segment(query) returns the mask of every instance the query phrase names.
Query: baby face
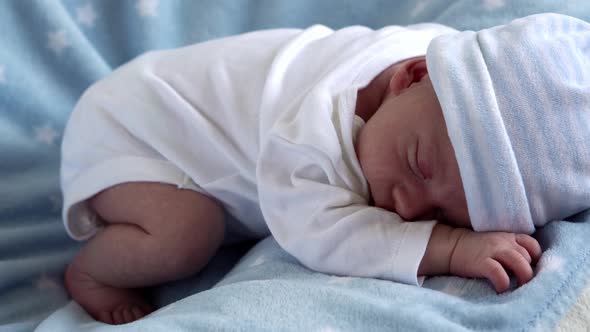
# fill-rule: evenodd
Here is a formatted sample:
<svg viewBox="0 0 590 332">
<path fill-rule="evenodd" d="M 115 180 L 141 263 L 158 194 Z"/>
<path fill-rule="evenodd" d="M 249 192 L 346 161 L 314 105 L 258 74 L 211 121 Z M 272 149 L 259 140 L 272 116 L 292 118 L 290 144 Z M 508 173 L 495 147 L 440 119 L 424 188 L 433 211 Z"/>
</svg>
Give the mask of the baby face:
<svg viewBox="0 0 590 332">
<path fill-rule="evenodd" d="M 424 75 L 399 91 L 389 90 L 379 108 L 360 131 L 357 141 L 357 154 L 364 173 L 369 184 L 374 205 L 395 212 L 406 221 L 435 219 L 456 226 L 471 228 L 465 196 L 455 155 L 448 135 L 441 108 L 428 75 Z"/>
</svg>

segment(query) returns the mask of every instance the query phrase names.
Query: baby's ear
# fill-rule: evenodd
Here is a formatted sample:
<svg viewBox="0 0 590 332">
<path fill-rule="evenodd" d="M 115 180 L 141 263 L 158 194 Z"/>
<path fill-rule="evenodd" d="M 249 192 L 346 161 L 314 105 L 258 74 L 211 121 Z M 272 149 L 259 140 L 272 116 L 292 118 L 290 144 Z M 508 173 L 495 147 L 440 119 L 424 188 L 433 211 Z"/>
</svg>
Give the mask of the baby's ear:
<svg viewBox="0 0 590 332">
<path fill-rule="evenodd" d="M 427 71 L 426 61 L 424 57 L 422 57 L 420 61 L 417 62 L 412 66 L 411 71 L 413 72 L 414 82 L 418 82 L 428 75 L 428 69 Z"/>
<path fill-rule="evenodd" d="M 403 61 L 397 66 L 397 70 L 393 74 L 390 79 L 389 86 L 389 92 L 394 95 L 399 95 L 403 91 L 408 88 L 414 83 L 420 82 L 428 74 L 425 57 L 418 57 Z"/>
</svg>

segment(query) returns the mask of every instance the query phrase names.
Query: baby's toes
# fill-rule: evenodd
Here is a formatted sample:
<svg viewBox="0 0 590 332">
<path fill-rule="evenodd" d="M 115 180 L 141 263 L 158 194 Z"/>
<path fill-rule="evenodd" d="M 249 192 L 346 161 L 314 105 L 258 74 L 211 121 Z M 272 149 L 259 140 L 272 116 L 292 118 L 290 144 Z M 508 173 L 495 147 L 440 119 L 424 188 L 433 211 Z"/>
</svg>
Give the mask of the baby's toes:
<svg viewBox="0 0 590 332">
<path fill-rule="evenodd" d="M 141 309 L 141 308 L 137 306 L 133 306 L 131 309 L 131 313 L 134 318 L 134 320 L 137 320 L 144 317 L 150 311 L 145 311 Z"/>
<path fill-rule="evenodd" d="M 124 321 L 127 323 L 137 320 L 139 318 L 135 318 L 131 308 L 124 308 L 122 311 Z"/>
<path fill-rule="evenodd" d="M 97 321 L 98 320 L 104 323 L 114 325 L 112 324 L 116 324 L 113 319 L 113 316 L 111 311 L 102 311 L 98 313 Z"/>
<path fill-rule="evenodd" d="M 112 313 L 113 323 L 117 325 L 130 323 L 139 319 L 145 316 L 147 314 L 139 306 L 128 304 L 117 307 Z"/>
</svg>

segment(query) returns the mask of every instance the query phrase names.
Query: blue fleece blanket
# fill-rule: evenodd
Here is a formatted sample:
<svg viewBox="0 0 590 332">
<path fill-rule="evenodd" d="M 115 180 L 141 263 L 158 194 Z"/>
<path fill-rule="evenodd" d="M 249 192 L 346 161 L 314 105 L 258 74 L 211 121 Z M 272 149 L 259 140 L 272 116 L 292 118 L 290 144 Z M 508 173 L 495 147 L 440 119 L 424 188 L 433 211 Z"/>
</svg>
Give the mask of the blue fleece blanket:
<svg viewBox="0 0 590 332">
<path fill-rule="evenodd" d="M 0 194 L 0 331 L 96 331 L 111 328 L 94 322 L 74 303 L 70 302 L 62 282 L 63 269 L 81 245 L 67 238 L 60 219 L 61 198 L 58 181 L 59 147 L 65 122 L 75 102 L 85 88 L 131 58 L 150 49 L 175 47 L 209 39 L 263 28 L 302 27 L 320 23 L 336 28 L 356 24 L 373 27 L 431 21 L 446 24 L 461 29 L 477 29 L 503 23 L 520 16 L 547 11 L 559 12 L 590 20 L 590 4 L 585 0 L 567 1 L 449 0 L 391 1 L 325 0 L 274 1 L 106 0 L 8 0 L 0 2 Z M 431 278 L 420 288 L 379 280 L 335 277 L 309 271 L 280 249 L 271 237 L 249 249 L 248 245 L 225 248 L 199 276 L 153 289 L 151 293 L 161 309 L 145 319 L 120 327 L 119 331 L 281 330 L 345 331 L 350 330 L 411 330 L 542 330 L 552 327 L 568 309 L 589 278 L 590 213 L 583 213 L 566 222 L 552 223 L 537 234 L 546 251 L 537 268 L 537 276 L 527 285 L 498 296 L 487 282 L 450 277 Z"/>
</svg>

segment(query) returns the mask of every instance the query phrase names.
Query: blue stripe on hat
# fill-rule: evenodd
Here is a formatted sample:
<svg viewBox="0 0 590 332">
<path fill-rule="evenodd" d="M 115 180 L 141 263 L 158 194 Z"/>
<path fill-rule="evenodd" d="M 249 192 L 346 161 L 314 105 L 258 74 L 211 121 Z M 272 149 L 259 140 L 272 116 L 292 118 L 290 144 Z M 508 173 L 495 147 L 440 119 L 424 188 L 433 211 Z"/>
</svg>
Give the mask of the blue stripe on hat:
<svg viewBox="0 0 590 332">
<path fill-rule="evenodd" d="M 531 233 L 535 225 L 539 226 L 549 221 L 566 217 L 590 207 L 590 76 L 588 72 L 590 65 L 590 25 L 578 19 L 558 14 L 540 14 L 513 21 L 509 24 L 476 32 L 465 32 L 442 36 L 433 40 L 427 52 L 427 67 L 442 108 L 448 131 L 458 162 L 466 194 L 469 212 L 474 229 L 480 231 L 505 231 Z"/>
</svg>

